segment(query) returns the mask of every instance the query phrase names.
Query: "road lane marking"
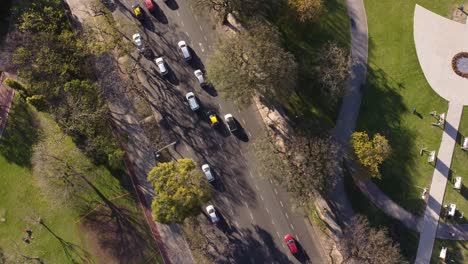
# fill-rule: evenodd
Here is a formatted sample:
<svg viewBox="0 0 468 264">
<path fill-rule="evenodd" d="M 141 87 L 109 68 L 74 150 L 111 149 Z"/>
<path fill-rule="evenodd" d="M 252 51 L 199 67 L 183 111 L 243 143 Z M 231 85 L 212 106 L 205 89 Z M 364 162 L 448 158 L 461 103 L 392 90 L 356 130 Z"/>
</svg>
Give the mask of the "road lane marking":
<svg viewBox="0 0 468 264">
<path fill-rule="evenodd" d="M 259 191 L 260 190 L 258 186 L 259 185 L 255 185 L 256 189 Z"/>
<path fill-rule="evenodd" d="M 222 108 L 221 106 L 218 102 L 219 110 L 223 109 Z"/>
<path fill-rule="evenodd" d="M 273 182 L 271 178 L 269 178 L 270 183 L 273 184 Z"/>
<path fill-rule="evenodd" d="M 253 214 L 250 212 L 250 216 L 253 221 L 254 219 Z"/>
<path fill-rule="evenodd" d="M 199 25 L 200 30 L 203 31 L 203 29 L 201 25 Z"/>
<path fill-rule="evenodd" d="M 251 135 L 250 130 L 248 133 L 250 138 L 252 138 L 252 133 Z"/>
<path fill-rule="evenodd" d="M 188 145 L 186 144 L 184 144 L 187 151 L 189 151 Z"/>
<path fill-rule="evenodd" d="M 253 178 L 253 175 L 251 171 L 249 171 L 250 176 Z"/>
<path fill-rule="evenodd" d="M 260 195 L 261 200 L 263 201 L 264 199 L 262 195 Z"/>
<path fill-rule="evenodd" d="M 237 109 L 238 113 L 240 114 L 241 113 L 240 109 Z"/>
<path fill-rule="evenodd" d="M 243 194 L 242 190 L 239 190 L 241 195 L 242 197 L 243 195 Z"/>
<path fill-rule="evenodd" d="M 278 193 L 275 187 L 274 190 L 275 194 L 279 194 Z"/>
<path fill-rule="evenodd" d="M 238 183 L 238 181 L 235 177 L 234 180 L 236 183 L 237 185 Z"/>
<path fill-rule="evenodd" d="M 284 207 L 284 206 L 281 200 L 280 203 L 281 207 L 285 208 Z"/>
<path fill-rule="evenodd" d="M 245 201 L 244 202 L 245 204 L 248 209 L 250 210 L 249 207 L 248 203 Z"/>
<path fill-rule="evenodd" d="M 290 226 L 292 229 L 293 231 L 294 229 L 294 227 L 291 223 Z"/>
<path fill-rule="evenodd" d="M 208 41 L 206 36 L 204 36 L 205 41 Z"/>
<path fill-rule="evenodd" d="M 230 170 L 232 174 L 236 174 L 235 173 L 231 167 L 229 167 Z"/>
<path fill-rule="evenodd" d="M 189 39 L 190 36 L 188 32 L 185 32 L 185 33 Z"/>
<path fill-rule="evenodd" d="M 184 26 L 184 22 L 182 21 L 181 20 L 181 25 Z"/>
<path fill-rule="evenodd" d="M 287 213 L 285 213 L 286 218 L 289 219 L 289 217 Z"/>
<path fill-rule="evenodd" d="M 269 209 L 267 208 L 265 208 L 268 214 L 270 214 Z"/>
<path fill-rule="evenodd" d="M 200 43 L 198 43 L 200 47 L 202 52 L 206 51 L 205 50 L 202 44 L 203 43 L 198 42 Z"/>
<path fill-rule="evenodd" d="M 239 150 L 242 156 L 243 155 L 244 155 L 241 149 L 239 149 Z"/>
<path fill-rule="evenodd" d="M 195 15 L 194 17 L 197 22 L 198 22 L 198 16 Z"/>
<path fill-rule="evenodd" d="M 281 243 L 283 248 L 285 249 L 285 247 L 284 243 Z M 289 257 L 288 258 L 289 260 Z"/>
<path fill-rule="evenodd" d="M 299 236 L 296 234 L 296 237 L 295 237 L 298 242 L 300 242 Z"/>
<path fill-rule="evenodd" d="M 222 145 L 223 144 L 219 144 L 221 150 L 224 151 Z"/>
<path fill-rule="evenodd" d="M 176 12 L 179 17 L 180 15 L 180 14 L 178 10 Z"/>
<path fill-rule="evenodd" d="M 280 238 L 281 238 L 278 231 L 276 231 L 276 233 L 279 239 Z"/>
<path fill-rule="evenodd" d="M 274 226 L 275 224 L 275 223 L 273 219 L 271 221 Z"/>
<path fill-rule="evenodd" d="M 244 124 L 245 126 L 246 124 L 246 123 L 244 119 L 242 117 L 242 120 Z"/>
</svg>

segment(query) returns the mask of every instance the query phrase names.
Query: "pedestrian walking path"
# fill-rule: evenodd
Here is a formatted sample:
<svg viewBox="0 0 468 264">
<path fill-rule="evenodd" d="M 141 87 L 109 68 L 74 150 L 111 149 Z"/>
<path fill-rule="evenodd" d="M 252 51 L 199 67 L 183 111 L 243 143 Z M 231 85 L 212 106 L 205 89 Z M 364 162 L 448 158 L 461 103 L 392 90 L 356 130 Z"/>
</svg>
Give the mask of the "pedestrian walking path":
<svg viewBox="0 0 468 264">
<path fill-rule="evenodd" d="M 456 143 L 458 128 L 463 111 L 463 105 L 455 103 L 449 103 L 449 107 L 445 126 L 440 147 L 438 152 L 436 164 L 429 193 L 429 197 L 426 208 L 421 228 L 420 239 L 418 247 L 416 262 L 417 263 L 425 264 L 430 262 L 433 247 L 444 197 L 446 185 L 450 170 L 453 153 Z"/>
</svg>

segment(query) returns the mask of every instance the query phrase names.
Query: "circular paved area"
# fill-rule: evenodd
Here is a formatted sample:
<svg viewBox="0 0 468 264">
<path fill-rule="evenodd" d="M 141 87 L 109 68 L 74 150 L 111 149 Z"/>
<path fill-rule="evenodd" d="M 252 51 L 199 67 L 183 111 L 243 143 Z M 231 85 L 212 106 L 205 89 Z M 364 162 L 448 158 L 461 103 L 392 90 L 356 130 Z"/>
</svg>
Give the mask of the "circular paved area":
<svg viewBox="0 0 468 264">
<path fill-rule="evenodd" d="M 459 23 L 440 16 L 416 4 L 414 19 L 414 38 L 418 59 L 425 76 L 431 87 L 442 97 L 448 101 L 464 105 L 468 105 L 468 79 L 462 77 L 456 74 L 452 68 L 452 60 L 455 55 L 461 52 L 468 52 L 468 25 Z"/>
</svg>

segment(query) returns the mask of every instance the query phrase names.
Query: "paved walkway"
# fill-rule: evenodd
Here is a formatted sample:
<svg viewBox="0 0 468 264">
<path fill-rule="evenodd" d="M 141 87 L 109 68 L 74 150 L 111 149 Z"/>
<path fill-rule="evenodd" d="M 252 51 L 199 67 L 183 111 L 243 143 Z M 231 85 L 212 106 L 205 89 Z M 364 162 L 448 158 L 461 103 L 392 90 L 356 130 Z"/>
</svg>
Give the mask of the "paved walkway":
<svg viewBox="0 0 468 264">
<path fill-rule="evenodd" d="M 363 0 L 346 0 L 346 3 L 351 26 L 351 55 L 352 67 L 346 88 L 346 92 L 333 133 L 334 138 L 340 142 L 346 148 L 339 154 L 338 159 L 342 160 L 344 154 L 348 149 L 348 142 L 351 135 L 354 131 L 356 122 L 358 117 L 361 100 L 361 89 L 365 82 L 367 70 L 368 40 L 367 19 L 365 10 Z M 351 204 L 345 191 L 342 172 L 338 171 L 337 183 L 331 195 L 330 200 L 331 205 L 338 214 L 339 219 L 341 223 L 345 224 L 351 219 L 354 214 Z"/>
</svg>

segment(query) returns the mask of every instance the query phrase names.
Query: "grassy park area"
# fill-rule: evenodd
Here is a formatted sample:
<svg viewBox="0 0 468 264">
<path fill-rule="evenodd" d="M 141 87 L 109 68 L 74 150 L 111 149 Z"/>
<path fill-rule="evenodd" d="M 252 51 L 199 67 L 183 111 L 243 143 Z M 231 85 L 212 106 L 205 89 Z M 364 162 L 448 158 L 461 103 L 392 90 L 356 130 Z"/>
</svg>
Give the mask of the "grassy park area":
<svg viewBox="0 0 468 264">
<path fill-rule="evenodd" d="M 415 3 L 418 3 L 434 12 L 446 17 L 450 17 L 452 10 L 458 5 L 460 1 L 440 1 L 436 0 L 426 1 L 397 1 L 380 1 L 364 0 L 367 15 L 369 32 L 369 56 L 368 79 L 363 97 L 357 131 L 367 131 L 371 134 L 380 133 L 387 137 L 393 150 L 391 157 L 381 167 L 382 178 L 376 181 L 379 187 L 395 201 L 413 213 L 422 213 L 424 205 L 421 199 L 422 188 L 430 186 L 434 166 L 427 163 L 427 155 L 420 156 L 420 150 L 424 148 L 438 151 L 442 133 L 442 128 L 431 126 L 435 119 L 428 114 L 432 111 L 442 113 L 447 111 L 447 103 L 433 91 L 425 79 L 419 64 L 415 49 L 412 29 Z M 417 111 L 414 115 L 413 108 Z"/>
<path fill-rule="evenodd" d="M 430 264 L 438 264 L 449 263 L 460 264 L 468 262 L 468 241 L 460 241 L 444 240 L 436 239 L 434 244 L 434 248 Z M 440 250 L 441 252 L 442 247 L 447 247 L 446 259 L 445 261 L 439 258 Z"/>
<path fill-rule="evenodd" d="M 455 148 L 452 160 L 451 171 L 451 176 L 448 182 L 446 187 L 446 191 L 444 199 L 444 204 L 448 204 L 452 203 L 456 204 L 459 211 L 464 213 L 463 219 L 454 219 L 453 223 L 468 224 L 468 219 L 467 221 L 468 213 L 468 200 L 467 202 L 468 194 L 467 184 L 468 182 L 468 151 L 462 150 L 461 147 L 462 141 L 464 137 L 468 137 L 468 107 L 465 107 L 464 109 L 462 118 L 460 122 L 459 129 L 459 135 L 457 139 L 457 144 Z M 462 176 L 462 189 L 458 190 L 454 189 L 454 181 L 456 176 Z"/>
<path fill-rule="evenodd" d="M 46 114 L 37 112 L 24 102 L 20 97 L 16 95 L 6 128 L 0 141 L 0 167 L 2 171 L 0 186 L 0 196 L 2 200 L 0 207 L 0 249 L 12 263 L 21 263 L 29 258 L 39 258 L 45 263 L 118 263 L 137 260 L 138 263 L 158 263 L 160 259 L 157 248 L 140 210 L 134 199 L 131 188 L 124 188 L 126 176 L 113 174 L 106 168 L 96 166 L 76 147 L 71 138 L 63 134 L 56 123 Z M 28 236 L 22 229 L 29 228 L 34 232 L 29 244 L 21 239 Z"/>
</svg>

